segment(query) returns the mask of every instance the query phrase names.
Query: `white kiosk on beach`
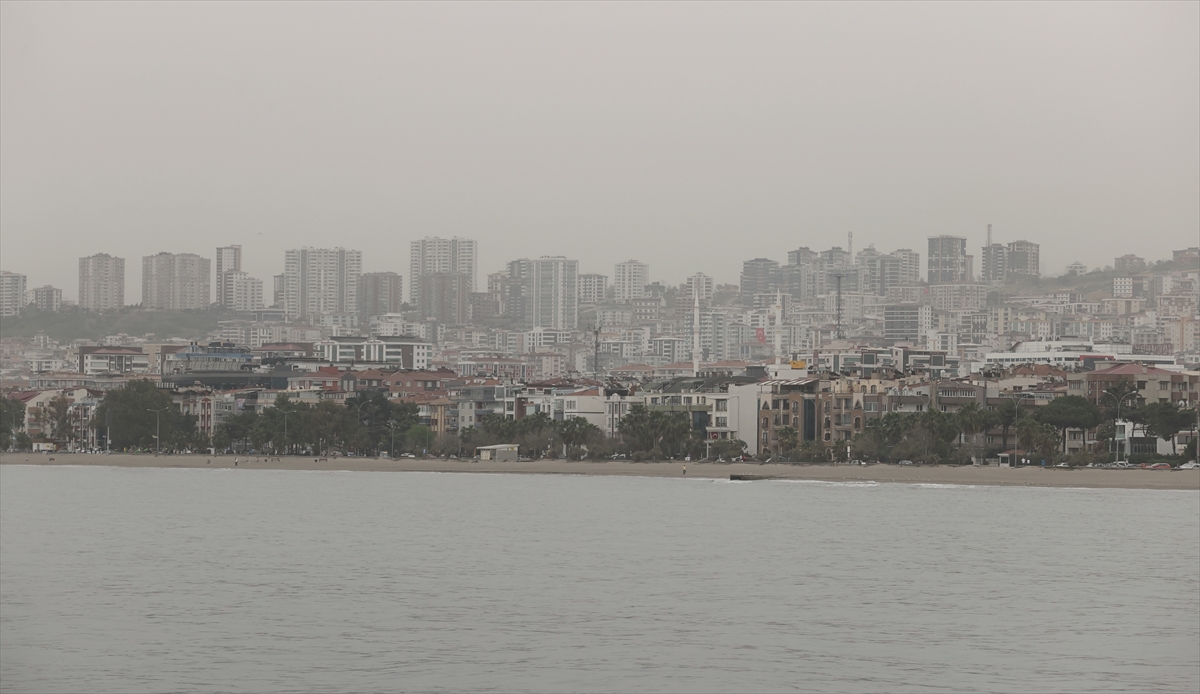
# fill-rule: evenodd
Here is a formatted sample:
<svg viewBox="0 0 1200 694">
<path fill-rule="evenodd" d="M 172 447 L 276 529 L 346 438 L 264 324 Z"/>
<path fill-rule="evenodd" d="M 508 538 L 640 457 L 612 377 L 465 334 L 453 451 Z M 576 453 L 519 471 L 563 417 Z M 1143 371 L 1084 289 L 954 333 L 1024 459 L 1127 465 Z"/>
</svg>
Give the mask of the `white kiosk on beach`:
<svg viewBox="0 0 1200 694">
<path fill-rule="evenodd" d="M 477 456 L 480 461 L 494 461 L 499 462 L 514 461 L 518 461 L 518 444 L 496 444 L 498 445 L 483 446 L 476 448 Z"/>
</svg>

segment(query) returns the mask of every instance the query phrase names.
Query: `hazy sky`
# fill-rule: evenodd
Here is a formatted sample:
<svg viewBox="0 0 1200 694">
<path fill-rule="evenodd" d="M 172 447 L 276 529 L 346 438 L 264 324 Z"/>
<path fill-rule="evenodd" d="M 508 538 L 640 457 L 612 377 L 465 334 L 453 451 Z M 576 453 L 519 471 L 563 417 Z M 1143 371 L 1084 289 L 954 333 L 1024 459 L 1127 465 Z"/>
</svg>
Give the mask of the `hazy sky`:
<svg viewBox="0 0 1200 694">
<path fill-rule="evenodd" d="M 51 283 L 77 295 L 77 257 L 103 251 L 127 258 L 127 303 L 140 300 L 141 256 L 163 251 L 214 254 L 215 245 L 243 244 L 246 269 L 265 280 L 282 271 L 284 247 L 341 245 L 364 250 L 364 270 L 408 271 L 408 241 L 427 234 L 479 239 L 482 275 L 515 258 L 552 253 L 580 259 L 582 271 L 612 274 L 612 264 L 632 257 L 650 263 L 652 279 L 677 283 L 696 270 L 735 283 L 742 260 L 764 255 L 784 262 L 790 248 L 841 246 L 852 231 L 856 247 L 925 249 L 928 234 L 966 235 L 977 258 L 989 222 L 998 241 L 1026 239 L 1042 243 L 1043 271 L 1056 275 L 1074 259 L 1096 266 L 1130 251 L 1153 259 L 1200 242 L 1200 3 L 603 3 L 31 3 L 0 2 L 0 252 L 2 268 L 27 274 L 30 287 Z"/>
</svg>

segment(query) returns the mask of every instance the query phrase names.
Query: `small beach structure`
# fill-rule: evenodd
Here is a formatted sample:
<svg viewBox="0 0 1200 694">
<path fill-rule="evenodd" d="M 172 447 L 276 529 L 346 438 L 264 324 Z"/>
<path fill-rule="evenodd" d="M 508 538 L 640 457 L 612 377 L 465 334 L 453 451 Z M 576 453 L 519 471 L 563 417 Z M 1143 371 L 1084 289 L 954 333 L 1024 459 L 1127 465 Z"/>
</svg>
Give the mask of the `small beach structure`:
<svg viewBox="0 0 1200 694">
<path fill-rule="evenodd" d="M 518 444 L 495 444 L 497 445 L 483 446 L 476 448 L 476 454 L 480 461 L 494 461 L 498 462 L 515 461 L 518 459 Z"/>
</svg>

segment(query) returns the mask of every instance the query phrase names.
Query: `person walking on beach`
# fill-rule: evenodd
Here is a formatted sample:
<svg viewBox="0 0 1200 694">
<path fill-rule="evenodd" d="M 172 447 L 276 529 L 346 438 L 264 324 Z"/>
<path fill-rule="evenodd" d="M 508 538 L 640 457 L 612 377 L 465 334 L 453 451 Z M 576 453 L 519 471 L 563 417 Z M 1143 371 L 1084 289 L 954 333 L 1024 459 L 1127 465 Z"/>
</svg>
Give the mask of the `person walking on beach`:
<svg viewBox="0 0 1200 694">
<path fill-rule="evenodd" d="M 683 465 L 682 468 L 682 473 L 685 477 L 687 473 L 687 469 L 686 465 Z"/>
</svg>

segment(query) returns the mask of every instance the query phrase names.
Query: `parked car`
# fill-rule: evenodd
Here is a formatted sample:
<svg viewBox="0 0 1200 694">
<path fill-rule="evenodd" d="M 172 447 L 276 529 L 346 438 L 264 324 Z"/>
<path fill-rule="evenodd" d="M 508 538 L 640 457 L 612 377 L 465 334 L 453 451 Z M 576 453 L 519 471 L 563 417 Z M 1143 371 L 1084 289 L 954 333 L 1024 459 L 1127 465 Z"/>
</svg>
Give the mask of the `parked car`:
<svg viewBox="0 0 1200 694">
<path fill-rule="evenodd" d="M 1194 462 L 1196 461 L 1192 461 L 1180 465 L 1178 469 L 1200 469 L 1200 463 Z"/>
<path fill-rule="evenodd" d="M 913 461 L 909 460 L 901 460 L 897 463 L 900 465 L 905 465 L 909 466 L 914 464 Z"/>
<path fill-rule="evenodd" d="M 866 461 L 856 459 L 851 461 L 852 466 L 853 465 L 867 465 Z"/>
<path fill-rule="evenodd" d="M 1167 463 L 1159 462 L 1161 463 L 1156 463 L 1149 466 L 1149 469 L 1161 470 L 1165 469 L 1166 470 L 1171 470 L 1171 465 Z"/>
</svg>

